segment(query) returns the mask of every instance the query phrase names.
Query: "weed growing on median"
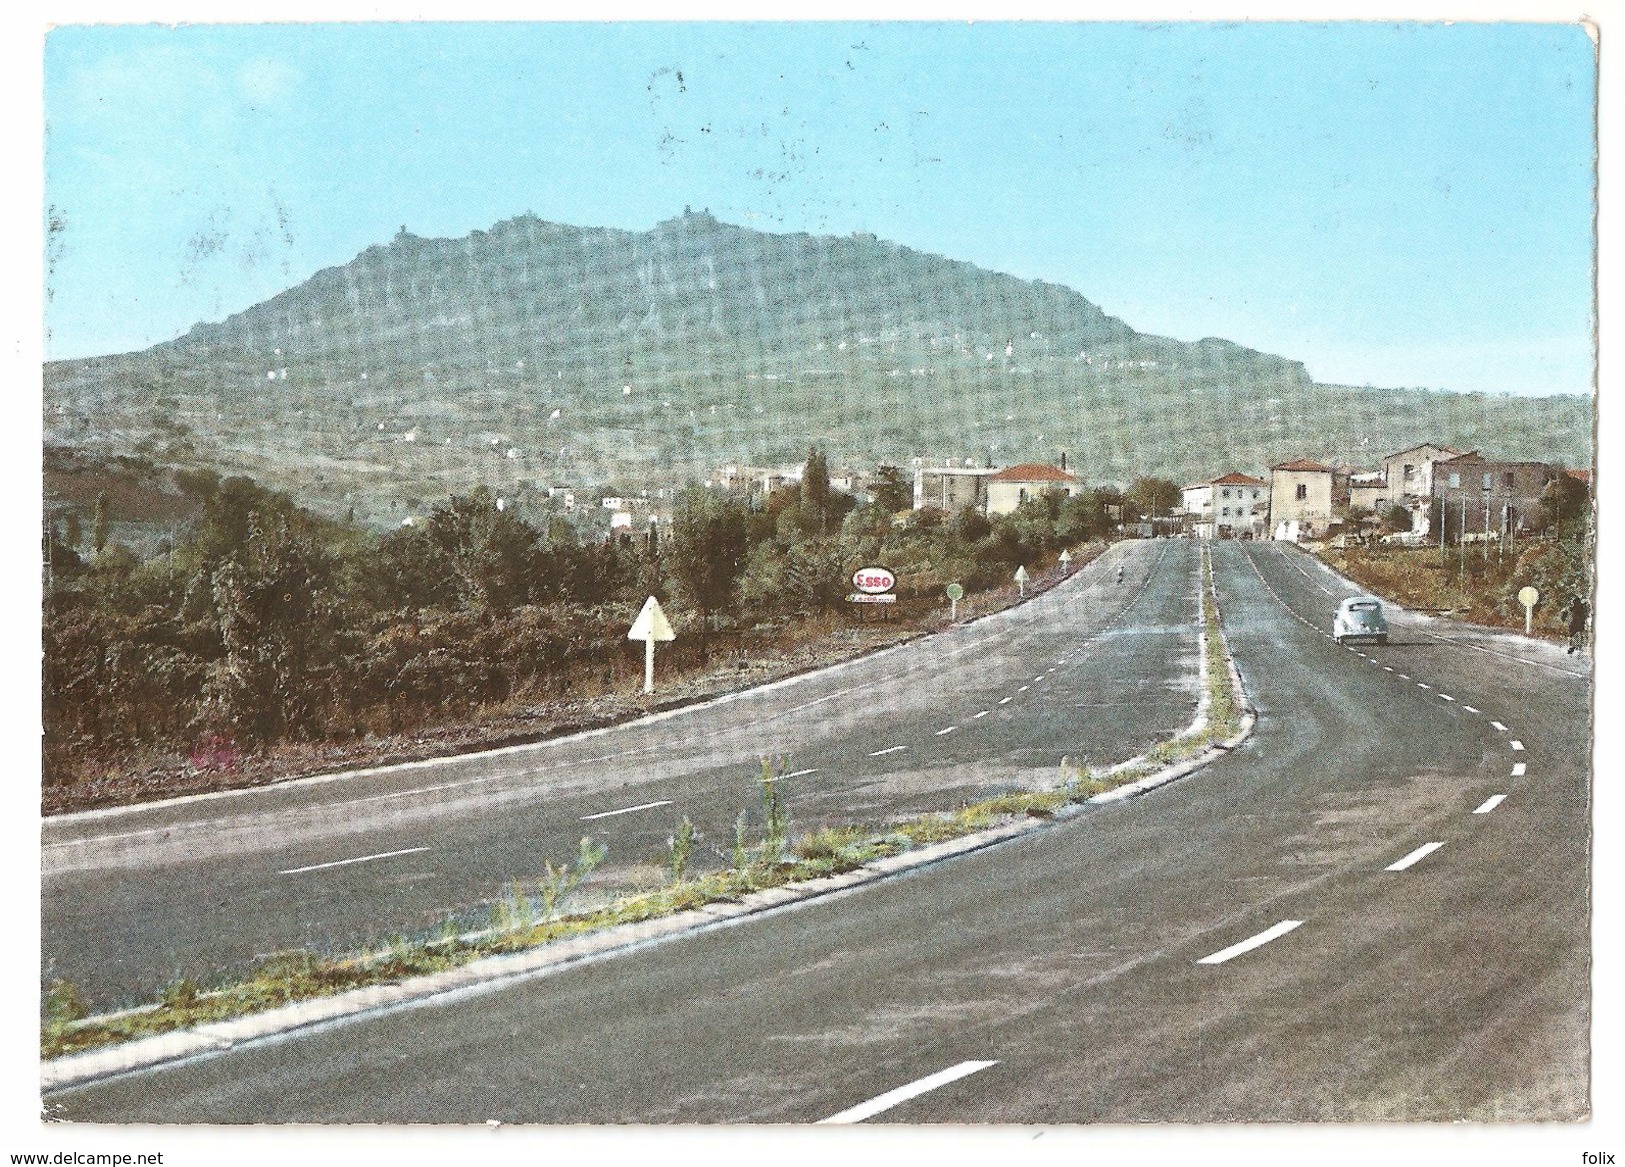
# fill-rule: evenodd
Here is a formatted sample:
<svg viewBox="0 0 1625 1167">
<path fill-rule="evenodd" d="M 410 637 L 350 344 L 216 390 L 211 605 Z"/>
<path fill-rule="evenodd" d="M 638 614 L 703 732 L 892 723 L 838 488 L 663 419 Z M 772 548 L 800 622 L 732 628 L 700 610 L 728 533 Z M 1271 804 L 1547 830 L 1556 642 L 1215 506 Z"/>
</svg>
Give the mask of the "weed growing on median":
<svg viewBox="0 0 1625 1167">
<path fill-rule="evenodd" d="M 679 823 L 675 833 L 668 841 L 668 869 L 672 884 L 682 884 L 685 869 L 694 844 L 695 828 L 686 814 Z"/>
</svg>

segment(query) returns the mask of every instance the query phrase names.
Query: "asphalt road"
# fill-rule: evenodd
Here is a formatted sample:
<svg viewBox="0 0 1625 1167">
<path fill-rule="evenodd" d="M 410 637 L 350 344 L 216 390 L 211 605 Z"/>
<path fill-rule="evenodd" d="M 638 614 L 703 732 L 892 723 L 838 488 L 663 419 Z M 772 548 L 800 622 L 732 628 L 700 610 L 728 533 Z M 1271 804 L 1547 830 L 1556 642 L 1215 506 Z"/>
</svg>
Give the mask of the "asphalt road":
<svg viewBox="0 0 1625 1167">
<path fill-rule="evenodd" d="M 1589 673 L 1552 647 L 1398 614 L 1390 647 L 1351 650 L 1325 635 L 1341 585 L 1304 555 L 1272 545 L 1219 544 L 1214 561 L 1231 646 L 1261 714 L 1254 735 L 1239 749 L 1178 782 L 981 852 L 733 926 L 678 938 L 621 957 L 60 1093 L 46 1100 L 60 1117 L 98 1121 L 687 1123 L 1572 1120 L 1588 1113 Z"/>
<path fill-rule="evenodd" d="M 735 818 L 746 809 L 760 821 L 760 758 L 787 756 L 782 792 L 796 830 L 949 807 L 999 790 L 1053 782 L 1062 756 L 1103 766 L 1122 761 L 1188 724 L 1195 710 L 1198 562 L 1193 543 L 1123 543 L 1057 587 L 1012 610 L 868 658 L 688 711 L 547 743 L 153 806 L 54 818 L 44 825 L 42 910 L 43 978 L 71 980 L 96 1009 L 140 1003 L 179 975 L 207 983 L 242 973 L 259 957 L 293 947 L 344 953 L 403 934 L 435 931 L 452 913 L 474 923 L 509 880 L 535 881 L 546 858 L 570 861 L 585 833 L 608 846 L 608 861 L 586 893 L 658 882 L 668 839 L 685 813 L 700 830 L 693 868 L 723 865 L 732 850 Z"/>
</svg>

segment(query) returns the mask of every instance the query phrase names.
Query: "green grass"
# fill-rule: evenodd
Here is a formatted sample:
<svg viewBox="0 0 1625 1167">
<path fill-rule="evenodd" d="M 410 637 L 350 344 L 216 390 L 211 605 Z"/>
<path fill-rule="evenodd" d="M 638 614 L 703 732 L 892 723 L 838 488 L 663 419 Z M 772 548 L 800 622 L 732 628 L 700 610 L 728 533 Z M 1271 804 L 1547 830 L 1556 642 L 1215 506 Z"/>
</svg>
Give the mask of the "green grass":
<svg viewBox="0 0 1625 1167">
<path fill-rule="evenodd" d="M 170 983 L 154 1004 L 119 1014 L 88 1018 L 76 988 L 66 981 L 55 981 L 44 994 L 40 1054 L 47 1058 L 233 1018 L 298 1002 L 453 969 L 486 957 L 520 952 L 606 928 L 655 919 L 717 903 L 738 902 L 751 893 L 855 870 L 876 859 L 965 836 L 1022 818 L 1051 818 L 1063 808 L 1143 777 L 1235 735 L 1240 725 L 1237 695 L 1232 691 L 1209 562 L 1203 557 L 1202 613 L 1206 638 L 1208 721 L 1202 730 L 1157 744 L 1139 763 L 1105 777 L 1064 759 L 1055 788 L 1006 792 L 944 812 L 920 815 L 878 828 L 857 824 L 826 826 L 792 839 L 776 788 L 789 759 L 764 759 L 761 777 L 766 834 L 756 846 L 747 845 L 744 813 L 736 825 L 731 867 L 691 877 L 684 874 L 693 839 L 692 824 L 680 824 L 671 844 L 666 885 L 623 897 L 595 910 L 559 915 L 562 901 L 583 883 L 604 858 L 603 848 L 583 838 L 575 864 L 558 866 L 548 859 L 534 899 L 517 880 L 510 882 L 490 908 L 488 928 L 468 935 L 449 920 L 427 938 L 395 937 L 380 951 L 335 957 L 300 950 L 278 953 L 262 961 L 246 979 L 206 990 L 186 979 Z"/>
</svg>

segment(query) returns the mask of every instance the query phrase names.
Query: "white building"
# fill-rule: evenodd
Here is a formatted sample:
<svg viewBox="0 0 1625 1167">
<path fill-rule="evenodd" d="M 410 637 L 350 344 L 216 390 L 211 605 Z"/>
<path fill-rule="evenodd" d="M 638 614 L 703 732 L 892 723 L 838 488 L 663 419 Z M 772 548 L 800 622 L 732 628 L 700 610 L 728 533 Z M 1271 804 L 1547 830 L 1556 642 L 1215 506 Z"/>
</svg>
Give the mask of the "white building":
<svg viewBox="0 0 1625 1167">
<path fill-rule="evenodd" d="M 1188 517 L 1194 534 L 1200 538 L 1263 537 L 1267 531 L 1270 500 L 1270 487 L 1268 482 L 1233 471 L 1210 482 L 1185 487 L 1182 491 L 1182 507 Z"/>
</svg>

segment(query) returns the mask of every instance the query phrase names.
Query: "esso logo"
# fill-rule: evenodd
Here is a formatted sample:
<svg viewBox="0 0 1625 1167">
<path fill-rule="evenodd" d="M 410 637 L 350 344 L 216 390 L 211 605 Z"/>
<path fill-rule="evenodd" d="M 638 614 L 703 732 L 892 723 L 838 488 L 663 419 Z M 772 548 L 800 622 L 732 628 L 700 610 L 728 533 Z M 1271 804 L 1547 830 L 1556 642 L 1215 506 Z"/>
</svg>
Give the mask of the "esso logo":
<svg viewBox="0 0 1625 1167">
<path fill-rule="evenodd" d="M 878 594 L 890 591 L 895 585 L 895 578 L 892 572 L 884 568 L 876 567 L 866 567 L 856 571 L 852 577 L 853 586 L 862 593 Z"/>
</svg>

